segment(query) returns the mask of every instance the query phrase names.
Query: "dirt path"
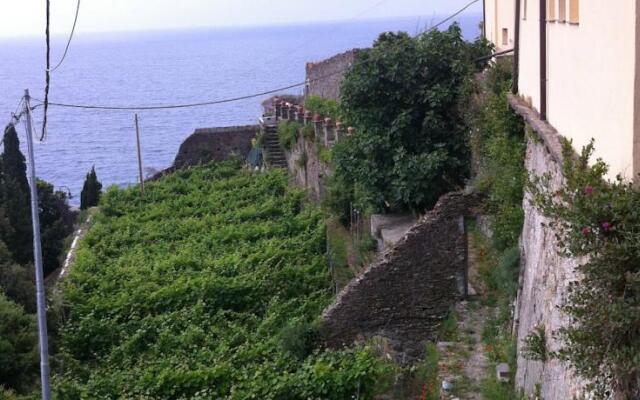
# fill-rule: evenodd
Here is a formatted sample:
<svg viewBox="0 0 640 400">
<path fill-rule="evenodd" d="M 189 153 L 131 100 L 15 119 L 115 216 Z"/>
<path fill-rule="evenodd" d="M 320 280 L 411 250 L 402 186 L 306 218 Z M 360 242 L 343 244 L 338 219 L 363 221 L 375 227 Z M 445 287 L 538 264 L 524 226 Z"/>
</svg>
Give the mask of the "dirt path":
<svg viewBox="0 0 640 400">
<path fill-rule="evenodd" d="M 450 390 L 442 390 L 441 398 L 449 400 L 455 399 L 462 400 L 482 400 L 480 387 L 483 380 L 488 376 L 490 364 L 482 340 L 482 331 L 485 324 L 494 309 L 481 305 L 481 298 L 485 291 L 479 275 L 478 251 L 470 240 L 469 251 L 469 264 L 470 296 L 469 300 L 458 303 L 455 309 L 455 318 L 457 322 L 457 329 L 450 342 L 442 342 L 438 343 L 441 360 L 439 364 L 440 379 L 444 386 L 450 386 Z"/>
</svg>

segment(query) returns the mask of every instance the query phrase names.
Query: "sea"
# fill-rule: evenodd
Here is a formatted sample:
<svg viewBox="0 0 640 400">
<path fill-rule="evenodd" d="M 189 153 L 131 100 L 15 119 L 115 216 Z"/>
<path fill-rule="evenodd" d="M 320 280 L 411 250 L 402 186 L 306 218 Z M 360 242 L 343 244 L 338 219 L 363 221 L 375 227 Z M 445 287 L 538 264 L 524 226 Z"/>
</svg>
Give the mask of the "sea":
<svg viewBox="0 0 640 400">
<path fill-rule="evenodd" d="M 390 31 L 420 32 L 443 18 L 438 16 L 351 21 L 314 24 L 156 32 L 90 33 L 77 32 L 64 63 L 51 77 L 50 102 L 115 106 L 182 104 L 232 98 L 263 92 L 305 81 L 305 63 L 320 60 L 350 49 L 370 47 L 380 33 Z M 44 107 L 34 110 L 36 170 L 38 177 L 71 194 L 70 204 L 77 205 L 85 175 L 94 166 L 105 188 L 110 185 L 126 186 L 136 183 L 138 175 L 134 113 L 130 111 L 107 111 L 63 108 L 51 106 L 48 113 L 48 127 L 45 139 L 39 142 Z M 171 165 L 181 143 L 197 128 L 253 124 L 261 116 L 261 103 L 267 96 L 224 104 L 195 108 L 138 112 L 143 162 L 147 176 Z M 43 38 L 0 39 L 0 124 L 7 125 L 26 88 L 36 100 L 44 98 L 45 45 Z M 479 34 L 480 14 L 463 14 L 454 21 L 459 23 L 467 40 L 474 40 Z M 52 63 L 59 59 L 66 43 L 66 37 L 54 37 L 52 43 Z M 26 129 L 21 122 L 17 129 L 24 149 Z M 302 87 L 285 92 L 301 95 Z"/>
</svg>

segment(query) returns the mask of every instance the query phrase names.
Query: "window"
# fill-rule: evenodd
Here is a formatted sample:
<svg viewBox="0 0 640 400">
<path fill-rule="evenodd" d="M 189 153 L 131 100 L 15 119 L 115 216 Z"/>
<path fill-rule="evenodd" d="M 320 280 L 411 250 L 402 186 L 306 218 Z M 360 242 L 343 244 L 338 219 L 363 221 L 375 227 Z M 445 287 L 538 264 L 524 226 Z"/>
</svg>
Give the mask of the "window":
<svg viewBox="0 0 640 400">
<path fill-rule="evenodd" d="M 551 21 L 555 21 L 556 19 L 556 1 L 554 0 L 548 0 L 548 7 L 547 9 L 548 19 L 546 20 Z"/>
<path fill-rule="evenodd" d="M 561 22 L 566 22 L 566 0 L 558 0 L 559 4 L 558 21 Z"/>
<path fill-rule="evenodd" d="M 527 0 L 522 0 L 522 19 L 525 20 L 527 19 Z"/>
<path fill-rule="evenodd" d="M 508 45 L 509 43 L 509 37 L 508 28 L 503 28 L 502 31 L 502 45 Z"/>
<path fill-rule="evenodd" d="M 569 22 L 574 24 L 578 24 L 579 22 L 579 0 L 569 0 Z"/>
</svg>

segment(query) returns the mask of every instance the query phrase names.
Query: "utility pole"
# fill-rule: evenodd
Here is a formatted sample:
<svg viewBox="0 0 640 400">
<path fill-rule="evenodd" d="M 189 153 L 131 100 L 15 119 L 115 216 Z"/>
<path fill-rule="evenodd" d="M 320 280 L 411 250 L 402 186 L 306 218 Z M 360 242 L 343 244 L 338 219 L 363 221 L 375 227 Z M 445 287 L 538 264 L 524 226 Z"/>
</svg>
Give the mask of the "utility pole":
<svg viewBox="0 0 640 400">
<path fill-rule="evenodd" d="M 141 195 L 144 196 L 144 182 L 143 171 L 141 151 L 140 140 L 139 125 L 138 120 L 138 116 L 136 113 L 135 116 L 136 140 L 137 142 L 137 151 L 139 171 L 139 176 L 141 192 Z"/>
<path fill-rule="evenodd" d="M 26 116 L 26 131 L 29 166 L 30 187 L 31 195 L 31 212 L 32 216 L 34 257 L 36 281 L 37 307 L 37 315 L 39 331 L 39 342 L 41 374 L 42 400 L 50 400 L 51 392 L 49 378 L 49 365 L 48 342 L 46 312 L 44 283 L 40 231 L 39 208 L 32 133 L 33 131 L 29 92 L 27 88 L 25 91 L 24 103 Z"/>
</svg>

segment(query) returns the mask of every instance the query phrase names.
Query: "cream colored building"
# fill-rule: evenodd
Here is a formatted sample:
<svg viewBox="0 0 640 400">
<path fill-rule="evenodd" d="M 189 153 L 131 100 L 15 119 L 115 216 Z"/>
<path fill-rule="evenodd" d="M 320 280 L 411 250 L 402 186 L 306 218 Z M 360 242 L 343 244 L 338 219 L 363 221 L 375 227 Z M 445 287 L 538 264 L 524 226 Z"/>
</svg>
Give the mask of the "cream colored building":
<svg viewBox="0 0 640 400">
<path fill-rule="evenodd" d="M 514 29 L 515 23 L 514 19 L 515 13 L 515 2 L 510 0 L 509 1 L 501 0 L 484 0 L 484 8 L 485 16 L 484 31 L 485 37 L 495 45 L 497 52 L 513 49 L 515 40 L 514 35 Z"/>
<path fill-rule="evenodd" d="M 639 24 L 637 0 L 545 0 L 514 0 L 497 0 L 498 8 L 513 6 L 519 2 L 518 34 L 519 48 L 516 55 L 518 70 L 518 95 L 524 100 L 563 137 L 571 139 L 577 151 L 591 140 L 595 138 L 595 155 L 610 165 L 610 179 L 619 173 L 631 180 L 640 173 L 640 102 Z M 488 28 L 492 22 L 503 18 L 500 13 L 494 14 L 495 0 L 485 0 L 485 10 Z M 487 38 L 495 42 L 495 34 L 488 31 Z M 546 15 L 544 24 L 539 23 L 543 9 Z"/>
</svg>

